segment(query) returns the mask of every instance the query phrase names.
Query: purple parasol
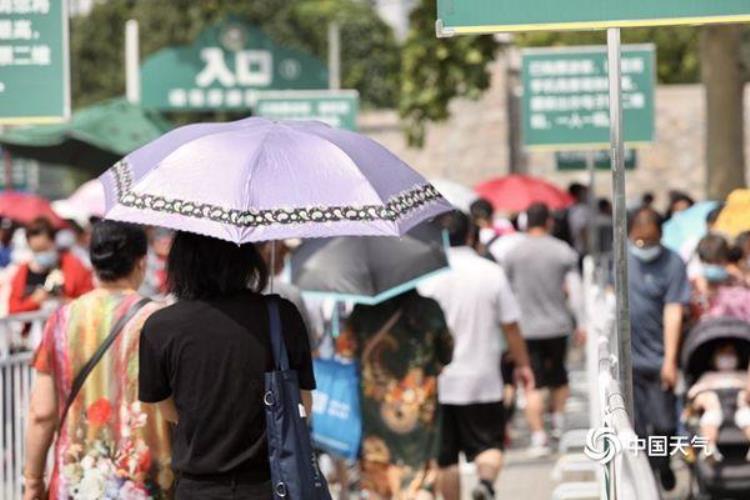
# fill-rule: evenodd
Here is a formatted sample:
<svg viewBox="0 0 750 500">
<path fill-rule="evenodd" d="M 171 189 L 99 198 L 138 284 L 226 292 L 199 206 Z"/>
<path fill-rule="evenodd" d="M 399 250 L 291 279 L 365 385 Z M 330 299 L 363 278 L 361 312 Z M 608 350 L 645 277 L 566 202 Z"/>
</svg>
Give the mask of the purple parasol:
<svg viewBox="0 0 750 500">
<path fill-rule="evenodd" d="M 238 243 L 281 239 L 359 235 L 400 236 L 420 222 L 452 209 L 432 185 L 388 150 L 365 136 L 316 122 L 278 122 L 260 118 L 249 118 L 233 122 L 196 124 L 176 129 L 130 154 L 101 176 L 106 195 L 106 218 L 194 232 Z"/>
</svg>

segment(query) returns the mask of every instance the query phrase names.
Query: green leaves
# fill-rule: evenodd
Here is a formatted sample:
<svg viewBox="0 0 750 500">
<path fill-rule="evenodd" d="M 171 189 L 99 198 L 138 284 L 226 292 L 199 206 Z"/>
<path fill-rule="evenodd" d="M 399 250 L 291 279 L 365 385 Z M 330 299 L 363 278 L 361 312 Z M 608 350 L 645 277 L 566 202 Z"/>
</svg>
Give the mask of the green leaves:
<svg viewBox="0 0 750 500">
<path fill-rule="evenodd" d="M 490 76 L 487 66 L 494 58 L 498 45 L 492 36 L 460 37 L 439 39 L 435 36 L 436 2 L 432 0 L 421 0 L 411 15 L 411 29 L 402 51 L 401 92 L 399 103 L 399 113 L 402 118 L 407 139 L 410 145 L 419 147 L 423 146 L 427 122 L 445 121 L 450 115 L 448 104 L 456 97 L 478 98 L 490 85 Z"/>
</svg>

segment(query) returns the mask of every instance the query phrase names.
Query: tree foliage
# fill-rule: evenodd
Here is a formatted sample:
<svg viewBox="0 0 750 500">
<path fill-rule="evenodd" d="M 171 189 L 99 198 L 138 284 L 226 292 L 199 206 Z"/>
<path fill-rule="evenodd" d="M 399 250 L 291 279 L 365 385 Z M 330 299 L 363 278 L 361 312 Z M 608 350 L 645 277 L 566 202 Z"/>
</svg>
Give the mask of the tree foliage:
<svg viewBox="0 0 750 500">
<path fill-rule="evenodd" d="M 435 34 L 435 21 L 437 17 L 436 0 L 420 0 L 410 16 L 410 30 L 402 50 L 401 91 L 399 105 L 399 113 L 403 120 L 408 142 L 412 145 L 419 146 L 423 144 L 427 122 L 445 121 L 450 115 L 449 108 L 450 101 L 457 97 L 478 98 L 491 84 L 488 64 L 494 59 L 498 45 L 492 36 L 463 36 L 439 39 Z"/>
<path fill-rule="evenodd" d="M 398 89 L 399 58 L 398 47 L 391 29 L 377 15 L 369 4 L 352 0 L 255 0 L 244 2 L 229 0 L 111 0 L 96 4 L 88 16 L 73 18 L 71 34 L 72 91 L 75 105 L 85 105 L 124 93 L 124 22 L 131 18 L 139 21 L 142 59 L 165 46 L 190 43 L 205 28 L 229 15 L 234 15 L 260 26 L 278 43 L 307 51 L 325 61 L 327 56 L 327 27 L 329 20 L 336 18 L 341 26 L 342 68 L 342 86 L 359 90 L 364 105 L 383 107 L 395 105 Z"/>
</svg>

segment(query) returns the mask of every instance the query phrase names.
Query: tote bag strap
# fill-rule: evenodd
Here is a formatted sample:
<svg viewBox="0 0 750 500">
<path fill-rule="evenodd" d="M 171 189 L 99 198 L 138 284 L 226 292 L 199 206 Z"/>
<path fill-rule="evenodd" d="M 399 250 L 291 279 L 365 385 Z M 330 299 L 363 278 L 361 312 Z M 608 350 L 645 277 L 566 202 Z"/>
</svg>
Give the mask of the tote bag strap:
<svg viewBox="0 0 750 500">
<path fill-rule="evenodd" d="M 280 314 L 279 309 L 279 295 L 271 295 L 266 297 L 266 302 L 269 318 L 269 329 L 272 351 L 276 370 L 283 371 L 287 371 L 290 367 L 286 346 L 283 338 Z"/>
</svg>

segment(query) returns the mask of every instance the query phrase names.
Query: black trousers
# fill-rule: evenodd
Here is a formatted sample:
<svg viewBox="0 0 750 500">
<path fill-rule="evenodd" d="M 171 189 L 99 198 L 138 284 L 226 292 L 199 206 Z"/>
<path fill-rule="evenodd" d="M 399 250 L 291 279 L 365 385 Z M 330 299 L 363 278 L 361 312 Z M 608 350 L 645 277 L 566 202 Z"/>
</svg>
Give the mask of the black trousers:
<svg viewBox="0 0 750 500">
<path fill-rule="evenodd" d="M 237 478 L 221 478 L 209 480 L 180 477 L 177 482 L 175 500 L 273 500 L 271 482 L 255 483 L 243 481 Z"/>
<path fill-rule="evenodd" d="M 650 373 L 633 370 L 633 388 L 635 432 L 639 437 L 647 441 L 649 436 L 666 436 L 669 444 L 671 437 L 676 434 L 677 426 L 676 396 L 671 390 L 667 391 L 663 390 L 659 373 Z M 650 466 L 655 470 L 662 470 L 669 465 L 670 456 L 649 456 Z M 648 441 L 646 447 L 648 450 Z"/>
</svg>

